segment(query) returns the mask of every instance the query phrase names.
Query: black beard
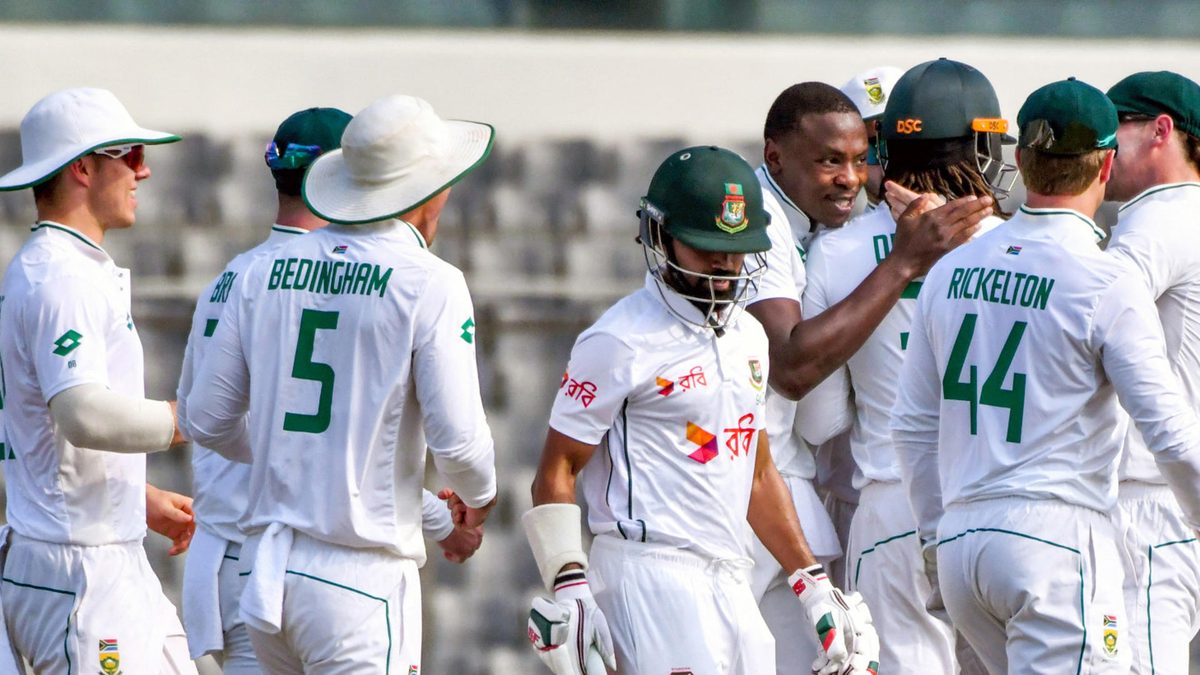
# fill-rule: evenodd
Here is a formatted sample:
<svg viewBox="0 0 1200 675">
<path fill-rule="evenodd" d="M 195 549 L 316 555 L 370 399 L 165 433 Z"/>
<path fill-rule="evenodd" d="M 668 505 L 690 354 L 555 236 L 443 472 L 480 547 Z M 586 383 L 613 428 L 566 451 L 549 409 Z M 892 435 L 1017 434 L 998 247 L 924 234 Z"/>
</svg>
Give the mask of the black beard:
<svg viewBox="0 0 1200 675">
<path fill-rule="evenodd" d="M 727 303 L 733 300 L 738 292 L 739 284 L 735 273 L 728 273 L 724 274 L 712 273 L 712 276 L 729 278 L 731 282 L 727 290 L 719 291 L 711 288 L 710 280 L 683 273 L 673 267 L 667 266 L 668 275 L 666 279 L 670 286 L 682 295 L 689 296 L 693 298 L 705 298 L 712 297 L 715 302 Z M 690 301 L 706 314 L 713 309 L 706 301 L 694 299 Z"/>
</svg>

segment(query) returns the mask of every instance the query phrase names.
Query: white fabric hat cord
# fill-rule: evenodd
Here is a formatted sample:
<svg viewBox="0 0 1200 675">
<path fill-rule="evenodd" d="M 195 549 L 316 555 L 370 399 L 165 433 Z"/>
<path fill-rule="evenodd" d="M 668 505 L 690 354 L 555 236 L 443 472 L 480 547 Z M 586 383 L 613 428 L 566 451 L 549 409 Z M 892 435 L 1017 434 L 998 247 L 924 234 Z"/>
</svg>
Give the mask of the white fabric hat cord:
<svg viewBox="0 0 1200 675">
<path fill-rule="evenodd" d="M 332 222 L 346 224 L 376 222 L 411 211 L 459 180 L 482 162 L 490 152 L 494 137 L 494 127 L 485 123 L 441 119 L 426 101 L 413 96 L 393 95 L 377 100 L 353 117 L 342 136 L 342 148 L 324 154 L 311 165 L 305 176 L 302 193 L 306 203 L 315 214 Z"/>
<path fill-rule="evenodd" d="M 159 144 L 180 141 L 180 136 L 144 128 L 137 124 L 117 98 L 108 90 L 93 88 L 73 88 L 52 93 L 38 101 L 23 118 L 20 127 L 22 165 L 0 177 L 0 191 L 16 190 L 31 187 L 45 181 L 79 158 L 99 148 L 125 144 Z"/>
</svg>

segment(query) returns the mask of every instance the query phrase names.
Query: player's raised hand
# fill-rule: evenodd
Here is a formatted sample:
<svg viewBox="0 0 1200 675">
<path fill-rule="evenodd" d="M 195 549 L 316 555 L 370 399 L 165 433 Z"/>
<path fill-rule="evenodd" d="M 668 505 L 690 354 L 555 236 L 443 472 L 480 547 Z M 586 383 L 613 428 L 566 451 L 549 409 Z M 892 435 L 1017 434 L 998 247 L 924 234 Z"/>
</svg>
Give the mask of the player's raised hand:
<svg viewBox="0 0 1200 675">
<path fill-rule="evenodd" d="M 989 196 L 979 197 L 971 195 L 938 205 L 940 198 L 934 195 L 919 195 L 911 199 L 898 217 L 895 243 L 888 259 L 899 265 L 912 279 L 925 274 L 933 264 L 945 254 L 968 240 L 977 233 L 981 222 L 992 213 L 994 200 Z M 898 201 L 908 198 L 912 193 L 889 181 L 884 187 L 888 200 L 893 194 L 900 195 Z"/>
<path fill-rule="evenodd" d="M 570 569 L 561 573 L 556 580 L 554 600 L 538 597 L 533 599 L 527 629 L 527 634 L 533 648 L 540 658 L 555 675 L 606 675 L 609 669 L 615 671 L 616 665 L 611 635 L 606 619 L 596 603 L 588 585 L 585 574 L 581 569 Z"/>
<path fill-rule="evenodd" d="M 159 489 L 147 483 L 146 488 L 146 521 L 149 529 L 172 540 L 172 546 L 167 553 L 171 556 L 179 555 L 188 549 L 195 530 L 195 523 L 192 508 L 192 498 L 176 493 Z"/>
<path fill-rule="evenodd" d="M 483 527 L 465 528 L 456 526 L 446 538 L 438 542 L 438 546 L 442 549 L 444 558 L 455 563 L 463 563 L 473 555 L 481 545 L 483 537 Z"/>
</svg>

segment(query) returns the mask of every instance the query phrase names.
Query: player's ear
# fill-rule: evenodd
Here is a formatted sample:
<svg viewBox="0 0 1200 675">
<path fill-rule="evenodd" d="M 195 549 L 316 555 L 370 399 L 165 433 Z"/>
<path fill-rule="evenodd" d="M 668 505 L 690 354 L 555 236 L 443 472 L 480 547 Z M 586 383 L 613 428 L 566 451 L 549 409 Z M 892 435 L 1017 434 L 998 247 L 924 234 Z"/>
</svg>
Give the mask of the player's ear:
<svg viewBox="0 0 1200 675">
<path fill-rule="evenodd" d="M 1169 141 L 1175 128 L 1173 119 L 1168 114 L 1160 114 L 1153 120 L 1154 128 L 1154 143 L 1157 145 L 1165 144 Z"/>
<path fill-rule="evenodd" d="M 89 186 L 93 175 L 93 166 L 87 162 L 87 156 L 75 160 L 63 171 L 69 178 L 84 186 Z"/>
<path fill-rule="evenodd" d="M 772 138 L 766 138 L 764 146 L 764 162 L 766 163 L 769 173 L 773 175 L 777 174 L 781 169 L 780 159 L 782 151 L 777 141 Z"/>
<path fill-rule="evenodd" d="M 1117 150 L 1105 150 L 1105 157 L 1099 173 L 1099 179 L 1101 184 L 1107 183 L 1111 178 L 1116 154 Z"/>
</svg>

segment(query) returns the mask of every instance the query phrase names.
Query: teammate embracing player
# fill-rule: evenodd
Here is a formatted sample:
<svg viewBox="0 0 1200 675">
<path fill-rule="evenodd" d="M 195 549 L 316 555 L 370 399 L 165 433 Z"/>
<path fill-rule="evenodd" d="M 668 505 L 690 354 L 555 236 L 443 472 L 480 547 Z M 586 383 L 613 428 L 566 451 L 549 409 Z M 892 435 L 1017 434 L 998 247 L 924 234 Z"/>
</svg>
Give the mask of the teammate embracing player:
<svg viewBox="0 0 1200 675">
<path fill-rule="evenodd" d="M 743 310 L 764 268 L 761 253 L 770 247 L 762 195 L 752 169 L 735 153 L 708 145 L 675 151 L 656 171 L 642 204 L 640 237 L 648 267 L 645 287 L 620 301 L 578 338 L 551 414 L 550 427 L 533 488 L 534 507 L 522 517 L 541 576 L 555 600 L 535 599 L 528 634 L 540 657 L 559 675 L 602 675 L 606 664 L 624 675 L 715 672 L 754 675 L 775 672 L 775 649 L 748 585 L 747 523 L 790 575 L 789 582 L 825 650 L 813 668 L 823 673 L 873 670 L 878 645 L 865 608 L 856 597 L 842 598 L 810 553 L 788 493 L 773 462 L 765 431 L 765 394 L 770 371 L 767 338 L 760 324 Z M 593 540 L 590 556 L 583 553 L 579 508 L 575 503 L 577 477 L 581 483 Z"/>
<path fill-rule="evenodd" d="M 955 674 L 954 631 L 948 623 L 926 612 L 925 601 L 930 593 L 913 516 L 908 508 L 888 423 L 915 305 L 923 284 L 918 279 L 909 284 L 899 301 L 854 357 L 800 402 L 798 427 L 810 443 L 820 444 L 849 428 L 861 500 L 852 520 L 847 555 L 847 587 L 862 593 L 875 612 L 883 662 L 901 664 L 906 672 Z M 922 193 L 995 200 L 994 185 L 1007 172 L 999 157 L 1004 126 L 995 92 L 986 77 L 973 67 L 942 58 L 915 66 L 903 75 L 892 90 L 880 130 L 885 179 Z M 804 311 L 810 316 L 819 316 L 845 297 L 890 254 L 897 227 L 890 209 L 881 208 L 864 214 L 842 229 L 825 231 L 813 241 L 808 262 L 808 284 L 804 296 Z M 985 232 L 1003 221 L 991 216 L 981 224 Z M 953 101 L 935 97 L 946 91 L 957 92 Z"/>
</svg>

